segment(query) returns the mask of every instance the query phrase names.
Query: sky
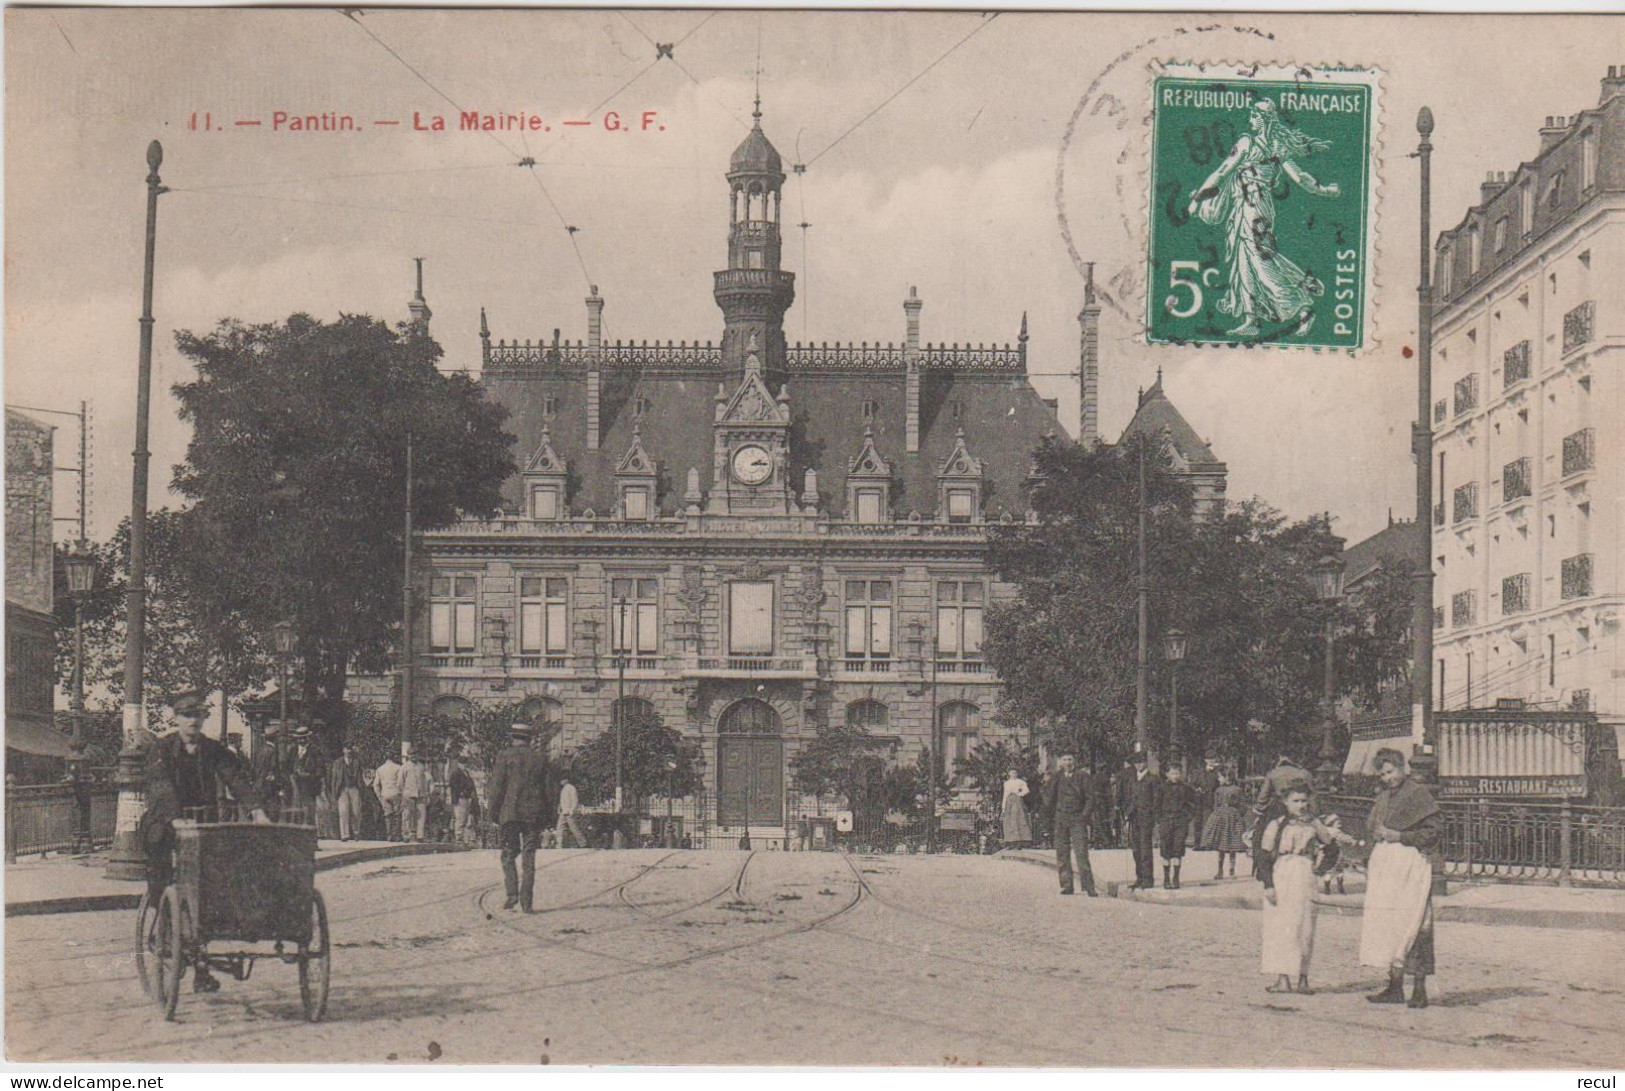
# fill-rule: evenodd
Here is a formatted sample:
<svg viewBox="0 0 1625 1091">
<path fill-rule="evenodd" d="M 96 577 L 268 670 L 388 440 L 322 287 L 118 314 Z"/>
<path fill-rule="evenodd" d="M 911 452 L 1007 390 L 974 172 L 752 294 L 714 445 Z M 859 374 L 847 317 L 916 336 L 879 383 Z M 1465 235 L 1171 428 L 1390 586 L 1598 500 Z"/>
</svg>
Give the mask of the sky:
<svg viewBox="0 0 1625 1091">
<path fill-rule="evenodd" d="M 1010 343 L 1028 315 L 1032 380 L 1075 432 L 1082 260 L 1123 304 L 1101 318 L 1101 434 L 1115 439 L 1161 367 L 1167 393 L 1228 466 L 1231 498 L 1261 497 L 1295 519 L 1326 511 L 1352 543 L 1415 511 L 1408 431 L 1414 413 L 1417 250 L 1416 110 L 1434 110 L 1434 230 L 1459 223 L 1485 174 L 1533 158 L 1543 118 L 1593 107 L 1606 66 L 1620 63 L 1620 20 L 1608 16 L 1095 14 L 636 12 L 10 9 L 5 14 L 5 402 L 72 410 L 93 403 L 91 536 L 106 537 L 129 510 L 148 141 L 162 140 L 152 427 L 152 508 L 179 502 L 165 490 L 189 439 L 170 388 L 194 375 L 174 346 L 174 330 L 206 331 L 224 317 L 267 323 L 296 312 L 406 319 L 415 257 L 425 258 L 426 295 L 448 366 L 478 368 L 480 307 L 497 339 L 584 338 L 588 285 L 601 290 L 608 339 L 716 341 L 723 330 L 710 275 L 726 263 L 727 157 L 746 133 L 758 85 L 765 131 L 794 172 L 784 189 L 785 265 L 798 279 L 785 330 L 790 341 L 902 341 L 909 288 L 924 300 L 924 341 Z M 1145 229 L 1145 123 L 1152 61 L 1367 64 L 1382 69 L 1374 348 L 1357 356 L 1144 345 L 1136 321 Z M 540 115 L 550 132 L 457 132 L 457 109 Z M 274 112 L 354 116 L 361 132 L 274 131 Z M 72 464 L 75 423 L 59 423 L 59 464 Z M 60 476 L 57 513 L 73 514 L 72 479 Z"/>
</svg>

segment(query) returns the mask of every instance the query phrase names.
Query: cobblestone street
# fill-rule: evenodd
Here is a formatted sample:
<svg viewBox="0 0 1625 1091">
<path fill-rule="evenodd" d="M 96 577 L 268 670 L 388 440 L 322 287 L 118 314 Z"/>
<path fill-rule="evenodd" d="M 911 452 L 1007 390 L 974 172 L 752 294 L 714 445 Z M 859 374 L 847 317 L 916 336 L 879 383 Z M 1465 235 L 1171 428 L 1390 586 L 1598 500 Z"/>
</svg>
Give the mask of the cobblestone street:
<svg viewBox="0 0 1625 1091">
<path fill-rule="evenodd" d="M 207 997 L 184 991 L 174 1024 L 143 998 L 132 960 L 133 912 L 99 912 L 11 919 L 7 927 L 7 1053 L 12 1061 L 528 1063 L 1216 1066 L 1618 1067 L 1625 1008 L 1618 934 L 1470 924 L 1441 924 L 1432 1009 L 1374 1008 L 1363 1000 L 1377 976 L 1355 964 L 1360 918 L 1321 913 L 1314 996 L 1266 996 L 1258 969 L 1258 917 L 1252 912 L 1057 896 L 1053 871 L 989 857 L 638 851 L 540 853 L 536 915 L 505 914 L 495 853 L 413 858 L 364 865 L 319 875 L 336 943 L 328 1020 L 303 1023 L 295 969 L 271 961 Z"/>
</svg>

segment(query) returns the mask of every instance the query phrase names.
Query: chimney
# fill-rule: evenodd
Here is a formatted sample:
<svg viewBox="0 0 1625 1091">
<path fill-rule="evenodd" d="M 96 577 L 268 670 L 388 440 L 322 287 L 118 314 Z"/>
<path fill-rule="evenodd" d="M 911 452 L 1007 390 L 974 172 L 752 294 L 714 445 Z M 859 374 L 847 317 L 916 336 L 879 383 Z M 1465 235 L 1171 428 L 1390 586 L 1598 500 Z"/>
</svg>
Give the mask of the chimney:
<svg viewBox="0 0 1625 1091">
<path fill-rule="evenodd" d="M 906 338 L 904 356 L 907 377 L 906 400 L 906 450 L 910 453 L 917 453 L 920 449 L 920 402 L 921 398 L 920 349 L 920 314 L 924 304 L 917 296 L 917 289 L 911 285 L 908 298 L 903 305 L 906 317 Z"/>
<path fill-rule="evenodd" d="M 1085 264 L 1086 275 L 1084 305 L 1079 314 L 1080 328 L 1080 361 L 1079 365 L 1080 397 L 1078 443 L 1088 451 L 1098 443 L 1098 326 L 1100 307 L 1095 295 L 1093 280 L 1093 262 Z"/>
<path fill-rule="evenodd" d="M 1608 68 L 1606 77 L 1602 80 L 1599 105 L 1604 105 L 1615 97 L 1625 95 L 1625 65 L 1612 65 Z"/>
<path fill-rule="evenodd" d="M 587 375 L 587 444 L 589 450 L 598 450 L 600 442 L 600 410 L 601 380 L 600 361 L 602 345 L 602 320 L 604 301 L 599 295 L 597 285 L 590 285 L 590 295 L 585 299 L 588 315 L 588 331 L 589 369 Z"/>
<path fill-rule="evenodd" d="M 416 290 L 409 307 L 412 323 L 418 333 L 426 336 L 428 332 L 428 324 L 432 313 L 423 296 L 423 258 L 414 258 L 416 269 Z"/>
<path fill-rule="evenodd" d="M 1494 198 L 1506 188 L 1508 177 L 1506 172 L 1489 172 L 1480 188 L 1480 205 L 1487 207 Z"/>
<path fill-rule="evenodd" d="M 1566 136 L 1569 130 L 1569 119 L 1563 116 L 1548 116 L 1540 132 L 1540 154 L 1543 154 Z"/>
</svg>

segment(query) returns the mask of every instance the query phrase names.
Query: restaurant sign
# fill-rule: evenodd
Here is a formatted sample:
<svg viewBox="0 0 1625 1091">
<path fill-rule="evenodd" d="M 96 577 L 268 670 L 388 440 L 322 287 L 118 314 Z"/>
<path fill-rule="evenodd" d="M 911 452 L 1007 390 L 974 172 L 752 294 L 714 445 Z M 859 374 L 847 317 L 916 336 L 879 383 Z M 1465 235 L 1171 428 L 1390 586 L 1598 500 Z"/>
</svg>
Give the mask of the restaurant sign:
<svg viewBox="0 0 1625 1091">
<path fill-rule="evenodd" d="M 1478 776 L 1440 777 L 1440 795 L 1447 797 L 1481 796 L 1570 797 L 1584 796 L 1587 790 L 1586 779 L 1583 775 L 1571 776 L 1515 776 Z"/>
</svg>

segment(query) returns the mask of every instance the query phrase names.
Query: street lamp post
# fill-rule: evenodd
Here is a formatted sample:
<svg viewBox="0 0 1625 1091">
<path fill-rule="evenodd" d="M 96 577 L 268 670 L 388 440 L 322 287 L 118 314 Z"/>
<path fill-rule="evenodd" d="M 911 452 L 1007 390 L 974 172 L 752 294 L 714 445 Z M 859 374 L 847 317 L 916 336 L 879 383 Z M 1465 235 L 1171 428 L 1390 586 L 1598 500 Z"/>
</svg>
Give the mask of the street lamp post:
<svg viewBox="0 0 1625 1091">
<path fill-rule="evenodd" d="M 615 745 L 614 828 L 612 839 L 613 848 L 624 848 L 624 835 L 622 829 L 623 787 L 623 727 L 625 716 L 625 685 L 627 658 L 631 643 L 627 629 L 627 600 L 623 597 L 616 600 L 617 622 L 615 635 L 617 668 L 617 698 L 614 717 Z"/>
<path fill-rule="evenodd" d="M 1336 759 L 1335 720 L 1335 676 L 1334 661 L 1335 619 L 1332 607 L 1342 598 L 1345 568 L 1341 547 L 1342 539 L 1334 538 L 1333 552 L 1318 562 L 1313 573 L 1317 599 L 1327 606 L 1324 637 L 1323 722 L 1319 764 L 1315 772 L 1323 788 L 1329 790 L 1335 788 L 1340 769 Z"/>
<path fill-rule="evenodd" d="M 137 735 L 144 725 L 145 575 L 145 546 L 148 485 L 150 399 L 154 318 L 152 311 L 154 283 L 157 199 L 165 191 L 158 172 L 164 158 L 160 142 L 153 140 L 145 153 L 148 167 L 142 315 L 139 320 L 140 329 L 136 402 L 135 445 L 132 454 L 132 509 L 130 529 L 122 745 L 118 760 L 119 797 L 113 848 L 105 874 L 108 879 L 144 881 L 147 877 L 145 857 L 138 835 L 138 824 L 144 807 L 142 757 Z"/>
<path fill-rule="evenodd" d="M 1173 752 L 1177 750 L 1183 752 L 1179 744 L 1178 699 L 1178 689 L 1180 665 L 1186 655 L 1188 648 L 1188 641 L 1185 633 L 1177 629 L 1169 629 L 1164 635 L 1164 656 L 1171 665 L 1171 690 L 1169 748 L 1169 760 L 1172 761 Z"/>
<path fill-rule="evenodd" d="M 1149 582 L 1147 556 L 1147 509 L 1146 454 L 1147 436 L 1138 436 L 1137 573 L 1136 583 L 1137 601 L 1136 688 L 1135 729 L 1136 751 L 1152 756 L 1149 745 L 1148 710 L 1149 655 L 1148 651 L 1149 611 Z"/>
<path fill-rule="evenodd" d="M 72 730 L 68 770 L 75 794 L 75 815 L 73 837 L 75 853 L 92 849 L 89 808 L 89 797 L 85 780 L 84 757 L 86 746 L 84 731 L 84 603 L 94 586 L 96 573 L 96 560 L 82 534 L 74 549 L 68 553 L 64 560 L 69 593 L 74 602 L 74 649 L 71 704 L 72 714 Z"/>
<path fill-rule="evenodd" d="M 1416 154 L 1420 168 L 1418 323 L 1417 341 L 1418 391 L 1417 415 L 1413 427 L 1413 449 L 1416 471 L 1416 537 L 1412 562 L 1413 592 L 1412 633 L 1413 648 L 1411 669 L 1413 766 L 1424 780 L 1431 779 L 1434 763 L 1434 738 L 1432 678 L 1433 656 L 1432 480 L 1433 445 L 1431 367 L 1432 315 L 1430 199 L 1433 116 L 1425 106 L 1418 113 L 1416 127 L 1420 138 Z"/>
<path fill-rule="evenodd" d="M 668 759 L 666 765 L 668 776 L 667 807 L 667 820 L 665 832 L 665 844 L 667 848 L 676 848 L 676 841 L 673 830 L 673 816 L 675 773 L 677 769 L 677 761 Z"/>
</svg>

